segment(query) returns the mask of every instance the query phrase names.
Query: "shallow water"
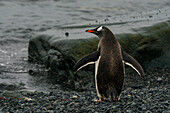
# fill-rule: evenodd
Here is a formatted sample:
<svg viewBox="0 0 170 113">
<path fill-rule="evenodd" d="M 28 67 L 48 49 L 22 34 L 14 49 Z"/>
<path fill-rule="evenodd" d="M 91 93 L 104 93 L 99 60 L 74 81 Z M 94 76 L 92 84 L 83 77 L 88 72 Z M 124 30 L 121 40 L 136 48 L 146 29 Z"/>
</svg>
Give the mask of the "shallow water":
<svg viewBox="0 0 170 113">
<path fill-rule="evenodd" d="M 38 66 L 27 63 L 28 57 L 27 59 L 28 53 L 27 52 L 29 39 L 36 34 L 40 33 L 51 32 L 51 34 L 57 34 L 58 37 L 65 38 L 84 38 L 92 36 L 84 33 L 85 29 L 103 24 L 109 26 L 116 33 L 133 32 L 133 28 L 137 28 L 152 24 L 161 22 L 161 21 L 170 19 L 170 0 L 156 0 L 152 1 L 144 0 L 96 0 L 57 0 L 1 0 L 0 3 L 0 68 L 0 90 L 17 90 L 21 89 L 32 90 L 48 91 L 49 88 L 52 89 L 59 86 L 50 83 L 47 79 L 47 74 L 41 72 L 42 68 L 37 68 Z M 33 76 L 29 74 L 29 70 L 37 70 L 37 76 Z M 69 33 L 69 37 L 65 36 L 66 31 Z M 149 22 L 149 24 L 145 24 Z"/>
</svg>

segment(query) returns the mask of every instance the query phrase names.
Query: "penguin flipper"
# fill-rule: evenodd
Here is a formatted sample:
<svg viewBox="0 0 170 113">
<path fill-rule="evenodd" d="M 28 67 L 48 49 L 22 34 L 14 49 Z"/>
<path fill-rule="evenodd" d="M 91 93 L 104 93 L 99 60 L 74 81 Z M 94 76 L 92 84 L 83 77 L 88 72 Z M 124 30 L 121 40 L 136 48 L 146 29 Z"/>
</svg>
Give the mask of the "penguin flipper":
<svg viewBox="0 0 170 113">
<path fill-rule="evenodd" d="M 138 62 L 138 61 L 124 51 L 122 49 L 123 62 L 127 65 L 133 68 L 140 76 L 141 77 L 143 78 L 144 76 L 144 72 L 142 67 Z"/>
<path fill-rule="evenodd" d="M 99 49 L 98 51 L 96 51 L 86 56 L 78 61 L 75 65 L 73 69 L 73 71 L 77 71 L 86 66 L 89 64 L 92 64 L 96 62 L 94 61 L 97 61 L 100 55 Z"/>
</svg>

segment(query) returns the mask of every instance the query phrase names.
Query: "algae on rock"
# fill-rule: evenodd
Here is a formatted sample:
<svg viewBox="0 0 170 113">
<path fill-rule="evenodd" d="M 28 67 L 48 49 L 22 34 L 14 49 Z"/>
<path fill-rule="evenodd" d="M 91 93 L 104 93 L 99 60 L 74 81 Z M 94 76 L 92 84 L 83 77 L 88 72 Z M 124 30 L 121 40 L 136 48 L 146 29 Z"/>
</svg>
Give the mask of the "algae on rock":
<svg viewBox="0 0 170 113">
<path fill-rule="evenodd" d="M 96 38 L 78 39 L 62 39 L 48 34 L 46 35 L 39 35 L 34 37 L 30 39 L 28 53 L 29 51 L 29 61 L 32 62 L 37 62 L 46 66 L 56 77 L 57 81 L 61 82 L 66 81 L 71 81 L 71 84 L 72 83 L 77 80 L 77 76 L 81 75 L 81 71 L 77 74 L 75 74 L 72 70 L 73 67 L 76 61 L 88 54 L 94 52 L 92 51 L 96 51 L 99 40 L 96 36 Z M 135 29 L 136 33 L 134 34 L 130 33 L 122 34 L 117 34 L 115 35 L 117 39 L 120 43 L 122 47 L 125 51 L 131 55 L 136 59 L 137 59 L 144 69 L 159 67 L 169 67 L 170 65 L 170 21 L 166 21 L 155 25 L 150 27 Z M 93 70 L 88 70 L 89 72 Z M 86 75 L 85 73 L 82 74 Z"/>
</svg>

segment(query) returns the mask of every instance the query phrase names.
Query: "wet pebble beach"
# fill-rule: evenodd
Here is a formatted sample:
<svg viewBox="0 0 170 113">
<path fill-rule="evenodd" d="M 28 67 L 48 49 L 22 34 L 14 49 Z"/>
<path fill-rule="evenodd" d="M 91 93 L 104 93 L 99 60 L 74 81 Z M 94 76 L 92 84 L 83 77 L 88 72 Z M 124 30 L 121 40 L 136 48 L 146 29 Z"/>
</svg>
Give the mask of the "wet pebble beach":
<svg viewBox="0 0 170 113">
<path fill-rule="evenodd" d="M 120 101 L 116 102 L 111 102 L 110 100 L 106 100 L 101 102 L 95 102 L 92 100 L 97 99 L 95 88 L 93 87 L 88 90 L 80 92 L 76 91 L 62 90 L 58 90 L 51 92 L 46 92 L 46 93 L 34 91 L 34 92 L 25 91 L 1 92 L 0 105 L 0 112 L 13 113 L 20 112 L 24 113 L 31 112 L 44 112 L 48 113 L 59 112 L 70 112 L 74 113 L 76 112 L 80 113 L 85 112 L 89 112 L 104 113 L 102 112 L 110 113 L 115 112 L 124 113 L 122 112 L 131 113 L 137 112 L 142 113 L 170 113 L 169 98 L 169 84 L 170 68 L 165 69 L 155 69 L 157 70 L 152 72 L 150 71 L 146 72 L 146 76 L 144 80 L 140 79 L 136 73 L 130 73 L 126 75 L 125 80 L 124 89 L 121 95 Z"/>
</svg>

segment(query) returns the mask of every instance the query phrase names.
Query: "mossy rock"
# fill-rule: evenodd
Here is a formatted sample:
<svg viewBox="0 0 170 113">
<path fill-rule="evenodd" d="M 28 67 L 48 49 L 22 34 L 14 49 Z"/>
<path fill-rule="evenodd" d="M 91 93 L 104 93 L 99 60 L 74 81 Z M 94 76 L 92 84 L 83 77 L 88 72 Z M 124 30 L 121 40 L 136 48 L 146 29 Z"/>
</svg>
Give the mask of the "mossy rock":
<svg viewBox="0 0 170 113">
<path fill-rule="evenodd" d="M 39 35 L 30 39 L 29 44 L 28 52 L 29 56 L 28 57 L 29 62 L 36 62 L 36 63 L 44 65 L 48 68 L 50 73 L 48 74 L 51 76 L 53 76 L 53 79 L 56 79 L 56 83 L 61 83 L 71 85 L 69 84 L 73 85 L 71 86 L 73 89 L 76 80 L 79 78 L 78 75 L 73 72 L 73 67 L 77 60 L 81 58 L 83 56 L 92 52 L 96 50 L 97 45 L 96 45 L 99 40 L 97 38 L 81 39 L 60 39 L 54 36 L 48 35 Z M 83 73 L 79 73 L 80 76 L 88 76 L 88 74 Z"/>
<path fill-rule="evenodd" d="M 81 76 L 81 72 L 77 73 L 80 75 L 75 74 L 72 70 L 73 67 L 76 62 L 77 61 L 81 58 L 88 54 L 94 52 L 92 51 L 96 51 L 99 40 L 98 38 L 74 39 L 61 39 L 57 37 L 49 35 L 39 35 L 30 39 L 28 52 L 29 54 L 29 61 L 32 62 L 37 62 L 46 66 L 56 77 L 57 81 L 61 82 L 66 81 L 66 82 L 71 81 L 70 83 L 72 83 L 77 80 L 77 76 Z M 159 67 L 169 67 L 170 65 L 170 21 L 166 21 L 155 25 L 150 27 L 135 29 L 136 33 L 134 34 L 130 33 L 122 34 L 117 34 L 115 35 L 124 50 L 138 60 L 139 62 L 145 69 Z M 83 75 L 88 75 L 87 73 L 83 73 Z"/>
<path fill-rule="evenodd" d="M 124 49 L 126 51 L 134 57 L 141 63 L 143 67 L 147 69 L 147 68 L 164 67 L 169 67 L 170 65 L 170 50 L 169 52 L 170 46 L 170 21 L 165 21 L 167 22 L 163 22 L 150 27 L 145 28 L 141 28 L 134 31 L 138 32 L 135 34 L 121 34 L 117 35 L 119 41 L 121 45 Z"/>
</svg>

